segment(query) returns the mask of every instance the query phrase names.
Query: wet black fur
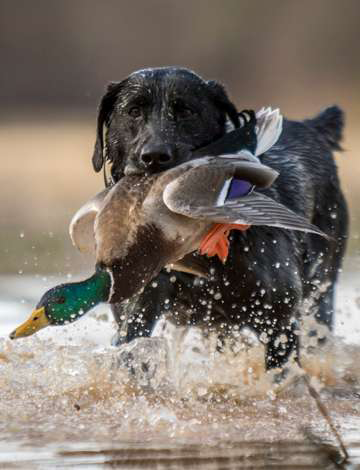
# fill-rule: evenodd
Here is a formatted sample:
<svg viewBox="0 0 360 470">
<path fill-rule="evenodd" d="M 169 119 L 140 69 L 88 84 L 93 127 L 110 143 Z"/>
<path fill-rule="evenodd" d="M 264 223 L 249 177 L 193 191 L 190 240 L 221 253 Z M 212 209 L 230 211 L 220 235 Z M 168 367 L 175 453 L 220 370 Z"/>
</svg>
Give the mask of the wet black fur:
<svg viewBox="0 0 360 470">
<path fill-rule="evenodd" d="M 339 148 L 343 125 L 343 113 L 337 106 L 326 109 L 315 118 L 300 122 L 285 120 L 282 134 L 277 144 L 260 158 L 263 163 L 278 170 L 280 175 L 272 187 L 263 192 L 302 215 L 332 238 L 328 240 L 315 235 L 267 227 L 253 227 L 245 232 L 232 232 L 229 258 L 224 266 L 217 258 L 204 259 L 212 273 L 211 279 L 205 281 L 188 274 L 161 272 L 156 280 L 157 288 L 151 282 L 140 295 L 125 307 L 121 304 L 113 305 L 114 316 L 119 324 L 125 308 L 130 316 L 126 339 L 127 343 L 138 336 L 149 336 L 157 320 L 164 314 L 179 324 L 201 325 L 205 330 L 215 330 L 223 336 L 229 335 L 234 325 L 250 327 L 259 334 L 266 332 L 266 367 L 270 368 L 283 365 L 292 351 L 298 349 L 297 320 L 304 312 L 304 301 L 313 298 L 312 312 L 320 322 L 332 328 L 334 309 L 334 289 L 345 248 L 348 224 L 346 204 L 342 194 L 332 153 Z M 214 81 L 206 82 L 186 69 L 168 68 L 145 70 L 132 75 L 120 83 L 111 85 L 101 103 L 98 122 L 98 136 L 93 159 L 95 170 L 100 170 L 106 157 L 111 162 L 113 180 L 118 181 L 126 168 L 133 173 L 146 171 L 139 157 L 145 145 L 165 146 L 172 155 L 165 166 L 148 168 L 147 171 L 156 171 L 179 164 L 192 156 L 191 152 L 221 137 L 225 132 L 225 122 L 229 117 L 235 126 L 239 125 L 236 108 L 229 100 L 223 88 Z M 104 124 L 107 128 L 106 153 L 103 148 L 102 135 Z M 135 119 L 129 113 L 134 106 L 140 108 L 140 116 Z M 176 282 L 169 281 L 175 274 Z"/>
<path fill-rule="evenodd" d="M 112 177 L 116 182 L 124 173 L 125 169 L 133 173 L 154 172 L 182 163 L 191 157 L 191 151 L 212 142 L 224 134 L 226 118 L 229 118 L 235 127 L 239 127 L 239 117 L 235 107 L 228 98 L 222 86 L 213 81 L 204 81 L 194 73 L 185 69 L 173 68 L 143 70 L 135 73 L 120 82 L 110 84 L 100 104 L 97 129 L 97 138 L 93 158 L 94 169 L 100 172 L 105 158 L 112 163 Z M 169 160 L 162 165 L 155 164 L 146 168 L 141 159 L 144 150 L 150 152 L 162 152 L 168 154 Z M 103 129 L 106 129 L 106 149 L 104 148 Z M 139 116 L 134 115 L 138 112 Z"/>
</svg>

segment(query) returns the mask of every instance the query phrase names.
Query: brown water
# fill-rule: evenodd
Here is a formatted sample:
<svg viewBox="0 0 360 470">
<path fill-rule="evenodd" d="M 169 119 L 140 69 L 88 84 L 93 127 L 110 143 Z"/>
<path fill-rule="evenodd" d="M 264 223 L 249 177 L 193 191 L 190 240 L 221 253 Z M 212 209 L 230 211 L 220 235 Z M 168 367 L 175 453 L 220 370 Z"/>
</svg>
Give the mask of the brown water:
<svg viewBox="0 0 360 470">
<path fill-rule="evenodd" d="M 204 341 L 197 330 L 185 330 L 176 335 L 169 327 L 164 337 L 140 340 L 130 347 L 135 360 L 135 379 L 124 365 L 129 347 L 119 350 L 108 346 L 113 327 L 105 307 L 101 307 L 92 315 L 71 326 L 49 328 L 28 339 L 11 343 L 5 336 L 19 320 L 23 319 L 34 300 L 47 284 L 54 284 L 54 280 L 39 282 L 29 278 L 2 279 L 0 290 L 2 312 L 0 347 L 0 468 L 46 469 L 50 468 L 195 469 L 285 468 L 290 469 L 360 468 L 360 351 L 357 293 L 350 276 L 342 285 L 336 333 L 345 338 L 333 337 L 322 349 L 315 352 L 309 347 L 303 351 L 303 362 L 344 441 L 350 456 L 347 464 L 338 464 L 340 458 L 338 444 L 304 384 L 300 371 L 293 367 L 287 380 L 279 386 L 274 384 L 273 376 L 263 371 L 263 346 L 246 336 L 247 341 L 254 344 L 220 354 L 216 352 L 216 339 Z"/>
</svg>

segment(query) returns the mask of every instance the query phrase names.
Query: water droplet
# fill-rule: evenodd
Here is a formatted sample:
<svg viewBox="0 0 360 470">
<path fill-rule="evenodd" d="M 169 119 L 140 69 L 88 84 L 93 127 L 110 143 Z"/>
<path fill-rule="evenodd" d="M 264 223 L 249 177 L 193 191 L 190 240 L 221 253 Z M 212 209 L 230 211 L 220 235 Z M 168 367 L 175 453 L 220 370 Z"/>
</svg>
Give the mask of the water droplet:
<svg viewBox="0 0 360 470">
<path fill-rule="evenodd" d="M 207 391 L 208 390 L 204 387 L 200 387 L 197 389 L 197 393 L 199 397 L 206 395 Z"/>
<path fill-rule="evenodd" d="M 281 344 L 286 344 L 288 342 L 288 338 L 287 335 L 283 334 L 281 334 L 279 338 Z"/>
<path fill-rule="evenodd" d="M 259 337 L 260 341 L 265 344 L 267 344 L 269 341 L 268 336 L 266 332 L 262 332 L 260 336 Z"/>
</svg>

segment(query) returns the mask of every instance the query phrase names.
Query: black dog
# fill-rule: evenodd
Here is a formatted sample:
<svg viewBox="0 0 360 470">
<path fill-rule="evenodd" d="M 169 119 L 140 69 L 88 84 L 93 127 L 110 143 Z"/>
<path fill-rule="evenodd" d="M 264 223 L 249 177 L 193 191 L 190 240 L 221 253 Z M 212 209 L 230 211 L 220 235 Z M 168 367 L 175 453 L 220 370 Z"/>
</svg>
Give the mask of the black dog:
<svg viewBox="0 0 360 470">
<path fill-rule="evenodd" d="M 299 348 L 297 321 L 305 309 L 304 304 L 312 300 L 312 312 L 319 321 L 331 328 L 333 321 L 335 284 L 345 248 L 348 224 L 347 209 L 340 187 L 332 152 L 339 149 L 343 124 L 343 113 L 338 107 L 330 107 L 313 119 L 297 122 L 285 120 L 282 134 L 276 145 L 260 157 L 263 163 L 277 170 L 281 174 L 273 186 L 264 193 L 301 215 L 328 235 L 328 240 L 315 235 L 268 227 L 253 227 L 245 232 L 233 232 L 228 260 L 225 265 L 215 258 L 210 259 L 194 254 L 193 261 L 198 263 L 210 273 L 208 281 L 189 274 L 162 272 L 132 303 L 115 305 L 113 312 L 120 328 L 125 315 L 127 319 L 126 343 L 139 336 L 149 336 L 157 320 L 165 313 L 178 324 L 200 325 L 208 331 L 217 331 L 223 338 L 229 335 L 236 324 L 239 329 L 246 326 L 254 330 L 266 344 L 266 368 L 281 367 L 287 360 L 291 352 Z M 236 128 L 240 125 L 239 115 L 221 85 L 213 81 L 205 81 L 189 70 L 172 67 L 137 71 L 121 82 L 111 84 L 101 102 L 98 118 L 97 138 L 93 160 L 95 170 L 100 171 L 106 160 L 110 161 L 113 181 L 117 181 L 125 174 L 162 171 L 194 157 L 198 149 L 218 140 L 225 134 L 229 123 Z M 221 153 L 221 145 L 214 145 L 214 155 Z M 105 145 L 103 139 L 104 127 L 106 132 Z M 222 153 L 229 153 L 229 149 L 224 148 Z"/>
</svg>

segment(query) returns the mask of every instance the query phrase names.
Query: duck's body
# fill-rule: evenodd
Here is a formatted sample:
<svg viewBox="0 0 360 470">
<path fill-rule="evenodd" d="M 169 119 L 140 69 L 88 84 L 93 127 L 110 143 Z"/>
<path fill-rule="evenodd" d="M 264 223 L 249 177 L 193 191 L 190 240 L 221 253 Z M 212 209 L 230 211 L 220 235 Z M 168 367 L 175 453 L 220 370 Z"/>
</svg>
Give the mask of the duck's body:
<svg viewBox="0 0 360 470">
<path fill-rule="evenodd" d="M 200 248 L 202 253 L 211 256 L 217 254 L 225 263 L 227 254 L 227 235 L 231 229 L 245 230 L 252 225 L 267 225 L 323 234 L 303 218 L 261 193 L 261 189 L 270 186 L 278 175 L 276 171 L 264 165 L 248 149 L 235 155 L 224 155 L 216 157 L 202 157 L 188 162 L 162 173 L 148 176 L 132 175 L 125 176 L 115 185 L 99 193 L 76 213 L 70 225 L 70 234 L 75 245 L 82 251 L 94 251 L 96 255 L 96 271 L 94 275 L 81 283 L 66 284 L 53 288 L 45 294 L 29 319 L 11 334 L 11 339 L 27 336 L 50 324 L 62 324 L 74 321 L 100 302 L 117 303 L 130 298 L 144 287 L 165 266 L 178 270 L 202 275 L 206 275 L 190 254 Z M 260 139 L 257 146 L 263 152 L 276 141 L 281 131 L 281 115 L 271 113 L 259 115 L 257 134 Z"/>
<path fill-rule="evenodd" d="M 260 202 L 272 219 L 269 224 L 316 231 L 316 229 L 282 206 L 260 194 L 255 192 L 227 204 L 220 200 L 225 182 L 237 175 L 245 179 L 258 187 L 265 187 L 271 184 L 278 174 L 272 170 L 260 164 L 243 158 L 225 158 L 220 161 L 214 157 L 207 157 L 184 164 L 170 171 L 146 177 L 135 176 L 126 176 L 107 192 L 103 192 L 95 198 L 97 204 L 91 203 L 93 219 L 82 209 L 79 216 L 75 216 L 71 225 L 71 235 L 74 242 L 81 250 L 92 248 L 83 244 L 82 234 L 93 231 L 96 249 L 96 263 L 99 268 L 110 270 L 114 280 L 110 304 L 129 298 L 146 285 L 166 265 L 182 271 L 187 271 L 191 269 L 187 255 L 199 249 L 202 241 L 216 224 L 231 224 L 232 228 L 243 230 L 254 224 L 266 223 L 266 215 L 257 209 L 256 204 Z"/>
</svg>

